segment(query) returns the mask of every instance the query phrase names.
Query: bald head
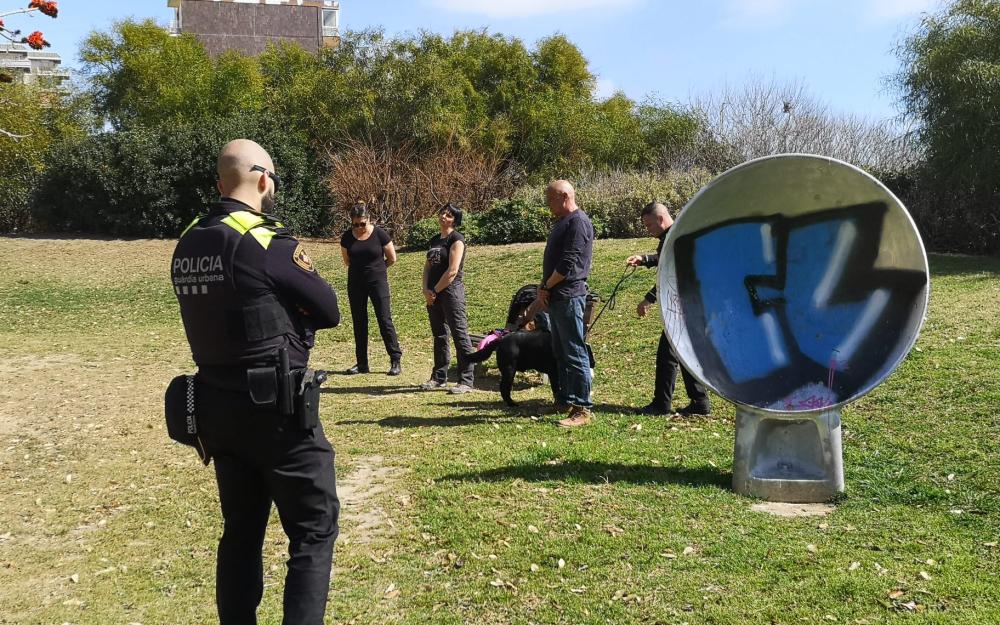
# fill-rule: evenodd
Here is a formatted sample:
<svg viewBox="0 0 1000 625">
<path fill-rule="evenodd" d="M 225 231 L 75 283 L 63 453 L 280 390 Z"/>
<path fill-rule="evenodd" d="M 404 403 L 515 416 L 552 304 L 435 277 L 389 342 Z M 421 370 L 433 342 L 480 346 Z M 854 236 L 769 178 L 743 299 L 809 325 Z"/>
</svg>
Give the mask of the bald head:
<svg viewBox="0 0 1000 625">
<path fill-rule="evenodd" d="M 274 171 L 273 161 L 266 151 L 256 142 L 246 139 L 236 139 L 226 144 L 220 153 L 217 163 L 217 171 L 219 178 L 218 188 L 223 197 L 229 197 L 243 202 L 255 209 L 268 211 L 273 207 L 274 197 L 274 186 L 265 172 L 253 170 L 254 165 L 272 172 Z"/>
<path fill-rule="evenodd" d="M 673 221 L 666 206 L 663 203 L 653 202 L 644 207 L 641 213 L 641 217 L 643 224 L 651 236 L 658 237 L 672 225 Z"/>
<path fill-rule="evenodd" d="M 644 216 L 654 214 L 663 214 L 668 213 L 668 209 L 664 204 L 657 202 L 651 202 L 643 207 L 641 212 L 641 216 Z"/>
<path fill-rule="evenodd" d="M 554 180 L 547 185 L 546 192 L 546 201 L 548 206 L 555 216 L 560 218 L 565 216 L 574 211 L 578 208 L 575 201 L 575 191 L 572 185 L 566 180 Z"/>
</svg>

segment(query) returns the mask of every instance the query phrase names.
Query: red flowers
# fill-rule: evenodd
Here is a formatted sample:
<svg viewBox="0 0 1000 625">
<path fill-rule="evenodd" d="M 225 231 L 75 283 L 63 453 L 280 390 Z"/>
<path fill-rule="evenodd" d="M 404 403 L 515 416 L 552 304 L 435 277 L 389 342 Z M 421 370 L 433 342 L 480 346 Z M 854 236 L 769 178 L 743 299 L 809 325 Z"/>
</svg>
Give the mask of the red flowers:
<svg viewBox="0 0 1000 625">
<path fill-rule="evenodd" d="M 54 18 L 57 17 L 58 11 L 57 2 L 54 0 L 31 0 L 28 8 L 37 9 L 44 14 Z"/>
<path fill-rule="evenodd" d="M 21 42 L 25 43 L 35 50 L 40 50 L 45 47 L 49 47 L 50 43 L 43 38 L 43 33 L 36 31 L 23 38 Z"/>
<path fill-rule="evenodd" d="M 43 34 L 39 31 L 32 32 L 30 35 L 17 39 L 21 35 L 21 30 L 11 29 L 7 28 L 2 18 L 0 18 L 0 38 L 15 42 L 26 44 L 37 51 L 50 46 L 49 42 L 45 40 Z M 58 14 L 58 8 L 56 0 L 30 0 L 27 9 L 8 11 L 2 15 L 9 15 L 21 13 L 28 13 L 36 10 L 50 17 L 55 18 Z"/>
</svg>

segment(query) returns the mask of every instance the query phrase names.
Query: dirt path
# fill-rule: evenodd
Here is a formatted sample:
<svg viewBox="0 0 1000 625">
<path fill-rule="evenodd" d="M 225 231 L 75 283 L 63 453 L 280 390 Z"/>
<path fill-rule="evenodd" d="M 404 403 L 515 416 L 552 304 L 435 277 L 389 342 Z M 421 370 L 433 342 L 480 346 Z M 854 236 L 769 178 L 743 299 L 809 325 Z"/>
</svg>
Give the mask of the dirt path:
<svg viewBox="0 0 1000 625">
<path fill-rule="evenodd" d="M 346 478 L 338 478 L 338 495 L 341 501 L 342 519 L 342 528 L 339 540 L 341 545 L 356 544 L 364 545 L 370 543 L 377 537 L 390 532 L 394 525 L 391 514 L 385 507 L 386 495 L 395 492 L 394 483 L 401 474 L 401 470 L 385 464 L 385 459 L 381 456 L 374 455 L 355 458 L 353 467 Z"/>
</svg>

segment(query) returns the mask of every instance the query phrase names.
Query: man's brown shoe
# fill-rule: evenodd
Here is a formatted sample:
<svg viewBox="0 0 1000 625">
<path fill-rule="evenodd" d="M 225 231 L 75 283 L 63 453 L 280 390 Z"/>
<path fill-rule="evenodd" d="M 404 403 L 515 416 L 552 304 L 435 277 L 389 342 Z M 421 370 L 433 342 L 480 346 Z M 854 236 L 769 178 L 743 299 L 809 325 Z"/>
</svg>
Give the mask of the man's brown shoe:
<svg viewBox="0 0 1000 625">
<path fill-rule="evenodd" d="M 588 425 L 592 419 L 591 411 L 587 408 L 578 406 L 571 406 L 567 417 L 558 422 L 558 426 L 568 428 Z"/>
</svg>

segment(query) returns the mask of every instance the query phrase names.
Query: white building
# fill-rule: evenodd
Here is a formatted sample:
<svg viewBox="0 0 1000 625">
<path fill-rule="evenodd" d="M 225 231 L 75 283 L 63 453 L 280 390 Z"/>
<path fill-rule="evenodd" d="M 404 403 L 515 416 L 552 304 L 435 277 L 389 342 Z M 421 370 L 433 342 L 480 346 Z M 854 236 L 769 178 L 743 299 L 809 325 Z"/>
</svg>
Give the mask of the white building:
<svg viewBox="0 0 1000 625">
<path fill-rule="evenodd" d="M 61 67 L 61 58 L 57 53 L 34 50 L 23 44 L 7 43 L 0 45 L 0 72 L 6 73 L 12 76 L 16 82 L 57 86 L 70 78 L 69 72 Z"/>
</svg>

